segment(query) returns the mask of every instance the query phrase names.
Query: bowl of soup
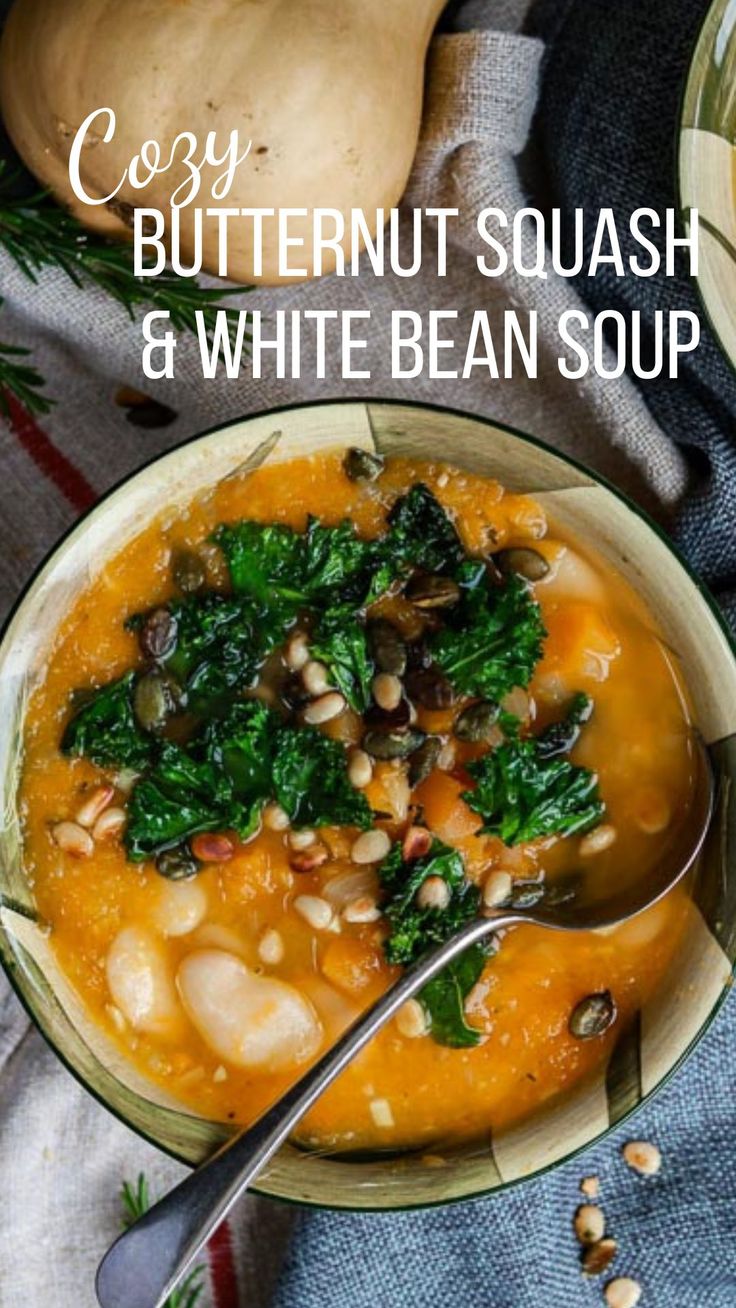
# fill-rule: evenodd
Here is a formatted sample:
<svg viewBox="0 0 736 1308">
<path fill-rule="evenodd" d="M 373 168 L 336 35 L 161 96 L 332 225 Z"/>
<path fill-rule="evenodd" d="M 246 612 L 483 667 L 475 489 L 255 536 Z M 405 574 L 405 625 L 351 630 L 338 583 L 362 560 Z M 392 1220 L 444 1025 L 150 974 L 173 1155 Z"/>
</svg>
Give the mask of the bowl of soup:
<svg viewBox="0 0 736 1308">
<path fill-rule="evenodd" d="M 678 154 L 681 214 L 684 225 L 690 227 L 690 210 L 698 209 L 700 230 L 698 284 L 710 321 L 728 359 L 736 368 L 736 11 L 730 0 L 713 0 L 699 35 L 690 68 L 682 106 Z"/>
<path fill-rule="evenodd" d="M 165 1150 L 196 1165 L 232 1131 L 250 1125 L 422 953 L 486 907 L 572 901 L 584 892 L 643 879 L 690 817 L 696 731 L 705 739 L 720 779 L 718 813 L 696 873 L 651 909 L 618 928 L 566 936 L 524 924 L 469 952 L 407 1004 L 317 1103 L 258 1183 L 264 1194 L 337 1207 L 386 1208 L 449 1201 L 497 1189 L 560 1162 L 613 1127 L 667 1078 L 696 1041 L 727 990 L 736 946 L 730 803 L 736 692 L 735 658 L 715 607 L 658 530 L 608 485 L 547 447 L 484 419 L 410 403 L 338 403 L 291 408 L 235 422 L 177 448 L 125 481 L 76 526 L 31 583 L 8 624 L 0 651 L 3 810 L 0 945 L 4 964 L 35 1021 L 74 1074 L 114 1113 Z"/>
</svg>

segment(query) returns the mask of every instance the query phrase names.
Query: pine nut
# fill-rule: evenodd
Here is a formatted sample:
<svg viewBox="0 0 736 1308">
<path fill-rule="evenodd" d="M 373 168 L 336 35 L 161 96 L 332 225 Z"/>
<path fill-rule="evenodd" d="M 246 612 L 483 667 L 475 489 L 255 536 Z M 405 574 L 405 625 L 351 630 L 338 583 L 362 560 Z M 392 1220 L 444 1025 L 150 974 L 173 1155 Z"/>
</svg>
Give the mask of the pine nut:
<svg viewBox="0 0 736 1308">
<path fill-rule="evenodd" d="M 306 634 L 302 632 L 293 632 L 286 645 L 284 653 L 284 661 L 291 670 L 297 672 L 303 670 L 309 661 L 309 653 L 308 640 Z"/>
<path fill-rule="evenodd" d="M 363 749 L 354 749 L 350 756 L 348 766 L 348 776 L 351 783 L 356 789 L 363 789 L 369 785 L 373 776 L 373 765 L 370 757 Z"/>
<path fill-rule="evenodd" d="M 82 827 L 92 828 L 98 818 L 111 802 L 114 796 L 114 788 L 110 785 L 104 785 L 95 789 L 77 811 L 75 819 Z"/>
<path fill-rule="evenodd" d="M 370 1102 L 369 1107 L 372 1118 L 375 1125 L 380 1128 L 390 1129 L 395 1125 L 391 1105 L 387 1099 L 375 1099 Z"/>
<path fill-rule="evenodd" d="M 411 861 L 423 857 L 429 853 L 433 840 L 431 832 L 425 827 L 411 826 L 406 832 L 402 844 L 402 856 L 405 861 Z"/>
<path fill-rule="evenodd" d="M 215 833 L 204 833 L 195 836 L 190 842 L 191 852 L 197 860 L 203 863 L 220 863 L 229 861 L 234 856 L 235 850 L 234 844 L 226 835 Z"/>
<path fill-rule="evenodd" d="M 343 712 L 346 706 L 346 702 L 342 694 L 336 691 L 331 691 L 312 701 L 304 711 L 303 717 L 305 722 L 311 725 L 316 725 L 324 723 L 333 719 Z"/>
<path fill-rule="evenodd" d="M 123 1034 L 127 1028 L 127 1022 L 121 1010 L 114 1004 L 105 1004 L 105 1011 L 116 1028 L 119 1033 Z"/>
<path fill-rule="evenodd" d="M 499 869 L 490 872 L 483 885 L 483 903 L 486 908 L 495 908 L 507 902 L 511 897 L 513 886 L 511 875 L 507 872 Z"/>
<path fill-rule="evenodd" d="M 79 858 L 86 858 L 91 857 L 94 851 L 94 842 L 90 833 L 77 823 L 69 821 L 63 821 L 53 826 L 51 834 L 56 844 L 63 852 Z"/>
<path fill-rule="evenodd" d="M 574 1228 L 577 1239 L 582 1245 L 593 1245 L 602 1239 L 605 1233 L 605 1219 L 602 1209 L 596 1205 L 584 1204 L 577 1208 L 574 1219 Z"/>
<path fill-rule="evenodd" d="M 391 843 L 388 834 L 379 828 L 363 833 L 356 839 L 351 848 L 351 860 L 358 864 L 367 864 L 377 862 L 383 859 L 389 852 Z"/>
<path fill-rule="evenodd" d="M 301 874 L 311 873 L 328 861 L 329 857 L 329 850 L 320 843 L 316 842 L 305 849 L 293 851 L 289 859 L 289 865 L 292 871 Z"/>
<path fill-rule="evenodd" d="M 333 911 L 331 905 L 324 899 L 318 896 L 308 895 L 300 895 L 295 898 L 293 905 L 296 912 L 315 930 L 326 930 L 330 928 L 333 918 Z"/>
<path fill-rule="evenodd" d="M 119 835 L 126 825 L 127 815 L 123 808 L 115 806 L 105 810 L 96 821 L 92 830 L 92 836 L 95 841 L 110 839 Z"/>
<path fill-rule="evenodd" d="M 618 1252 L 618 1242 L 611 1237 L 605 1237 L 593 1244 L 585 1246 L 583 1252 L 581 1260 L 581 1267 L 584 1274 L 590 1276 L 600 1276 L 607 1271 Z"/>
<path fill-rule="evenodd" d="M 590 1176 L 583 1179 L 580 1184 L 580 1189 L 583 1195 L 592 1200 L 598 1198 L 600 1187 L 599 1176 Z"/>
<path fill-rule="evenodd" d="M 344 909 L 342 915 L 344 920 L 349 923 L 368 923 L 376 921 L 382 916 L 374 897 L 366 895 L 357 898 L 349 902 Z"/>
<path fill-rule="evenodd" d="M 290 820 L 288 815 L 284 809 L 276 802 L 270 802 L 264 807 L 262 816 L 263 824 L 270 830 L 280 832 L 286 830 L 290 824 Z"/>
<path fill-rule="evenodd" d="M 642 1290 L 640 1284 L 631 1278 L 621 1277 L 611 1281 L 605 1286 L 604 1297 L 608 1308 L 635 1308 L 641 1297 Z"/>
<path fill-rule="evenodd" d="M 629 1141 L 622 1150 L 623 1157 L 628 1166 L 640 1174 L 648 1176 L 656 1175 L 660 1171 L 662 1159 L 660 1151 L 656 1145 L 645 1141 Z"/>
<path fill-rule="evenodd" d="M 422 883 L 417 892 L 417 904 L 423 908 L 445 909 L 449 903 L 451 894 L 450 889 L 442 877 L 431 875 Z"/>
<path fill-rule="evenodd" d="M 617 830 L 612 824 L 602 824 L 581 838 L 578 850 L 581 857 L 593 856 L 611 847 L 617 839 Z"/>
<path fill-rule="evenodd" d="M 212 1079 L 214 1083 L 222 1083 L 228 1079 L 228 1071 L 223 1065 L 219 1065 L 214 1071 Z"/>
<path fill-rule="evenodd" d="M 308 829 L 290 831 L 287 838 L 289 846 L 295 850 L 303 850 L 308 848 L 316 842 L 316 834 L 314 830 Z"/>
<path fill-rule="evenodd" d="M 271 966 L 276 966 L 283 960 L 285 951 L 283 939 L 279 931 L 274 928 L 268 928 L 263 932 L 258 945 L 258 955 L 262 962 Z"/>
<path fill-rule="evenodd" d="M 373 697 L 379 708 L 387 712 L 391 712 L 398 708 L 402 698 L 403 688 L 400 679 L 392 673 L 382 672 L 374 677 L 372 684 Z"/>
<path fill-rule="evenodd" d="M 125 795 L 130 793 L 140 774 L 131 768 L 123 768 L 116 774 L 114 778 L 116 789 Z"/>
<path fill-rule="evenodd" d="M 656 787 L 652 787 L 639 795 L 635 815 L 636 822 L 640 830 L 650 836 L 664 831 L 671 821 L 672 814 L 670 805 L 664 792 Z"/>
<path fill-rule="evenodd" d="M 314 660 L 309 660 L 304 666 L 301 673 L 303 685 L 308 694 L 315 696 L 322 695 L 329 687 L 329 677 L 327 667 L 321 662 Z"/>
<path fill-rule="evenodd" d="M 428 1030 L 428 1025 L 425 1012 L 421 1003 L 415 999 L 409 999 L 398 1011 L 395 1021 L 400 1034 L 406 1038 L 417 1038 L 425 1035 Z"/>
</svg>

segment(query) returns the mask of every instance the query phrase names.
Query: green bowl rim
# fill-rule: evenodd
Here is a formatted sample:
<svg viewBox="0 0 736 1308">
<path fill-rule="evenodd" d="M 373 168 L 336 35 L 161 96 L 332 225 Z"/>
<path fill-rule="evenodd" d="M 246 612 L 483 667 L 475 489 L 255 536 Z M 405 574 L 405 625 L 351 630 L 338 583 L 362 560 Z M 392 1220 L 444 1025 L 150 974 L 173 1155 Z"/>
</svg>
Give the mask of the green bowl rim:
<svg viewBox="0 0 736 1308">
<path fill-rule="evenodd" d="M 110 487 L 68 527 L 33 570 L 0 628 L 0 650 L 4 645 L 9 628 L 35 582 L 67 540 L 115 494 L 140 473 L 183 448 L 252 419 L 266 418 L 300 410 L 353 405 L 401 407 L 434 412 L 478 422 L 555 456 L 605 489 L 649 527 L 682 567 L 712 613 L 722 631 L 736 667 L 736 642 L 714 597 L 655 518 L 602 475 L 544 441 L 503 422 L 473 412 L 430 402 L 389 397 L 367 397 L 357 396 L 295 402 L 252 412 L 191 436 L 149 459 Z M 250 1191 L 278 1202 L 311 1210 L 360 1213 L 420 1211 L 492 1197 L 551 1173 L 596 1146 L 631 1119 L 671 1081 L 711 1027 L 732 988 L 731 981 L 736 973 L 736 959 L 731 972 L 709 1014 L 684 1050 L 658 1083 L 623 1115 L 592 1138 L 565 1155 L 528 1174 L 467 1194 L 408 1204 L 390 1205 L 377 1203 L 353 1207 L 273 1194 L 254 1185 Z M 16 969 L 0 952 L 0 963 L 25 1011 L 57 1058 L 78 1083 L 114 1117 L 134 1133 L 179 1163 L 192 1167 L 191 1162 L 130 1121 L 89 1084 L 49 1036 L 14 974 Z"/>
<path fill-rule="evenodd" d="M 674 145 L 674 177 L 677 206 L 676 220 L 683 236 L 687 235 L 685 221 L 686 206 L 684 202 L 682 167 L 681 163 L 683 135 L 686 129 L 684 121 L 685 104 L 695 83 L 696 71 L 696 59 L 713 15 L 720 10 L 727 12 L 731 0 L 711 0 L 692 45 L 687 71 L 680 92 L 677 120 L 677 129 Z M 732 372 L 736 375 L 736 355 L 732 356 L 725 344 L 711 311 L 703 289 L 701 275 L 691 278 L 695 283 L 695 289 L 705 317 L 706 324 L 710 329 L 719 350 Z"/>
</svg>

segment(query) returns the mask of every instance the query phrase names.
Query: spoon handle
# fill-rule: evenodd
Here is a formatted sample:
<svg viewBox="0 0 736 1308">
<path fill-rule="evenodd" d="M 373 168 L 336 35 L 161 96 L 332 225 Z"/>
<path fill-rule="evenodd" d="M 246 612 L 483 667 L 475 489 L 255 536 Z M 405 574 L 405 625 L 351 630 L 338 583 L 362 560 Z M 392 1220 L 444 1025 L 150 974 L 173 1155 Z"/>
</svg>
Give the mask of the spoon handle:
<svg viewBox="0 0 736 1308">
<path fill-rule="evenodd" d="M 525 919 L 523 913 L 501 911 L 491 917 L 476 919 L 409 969 L 340 1038 L 253 1126 L 226 1143 L 213 1157 L 184 1180 L 119 1237 L 102 1260 L 97 1275 L 96 1289 L 100 1308 L 159 1308 L 243 1191 L 247 1189 L 329 1084 L 405 1003 L 465 949 L 499 929 Z"/>
</svg>

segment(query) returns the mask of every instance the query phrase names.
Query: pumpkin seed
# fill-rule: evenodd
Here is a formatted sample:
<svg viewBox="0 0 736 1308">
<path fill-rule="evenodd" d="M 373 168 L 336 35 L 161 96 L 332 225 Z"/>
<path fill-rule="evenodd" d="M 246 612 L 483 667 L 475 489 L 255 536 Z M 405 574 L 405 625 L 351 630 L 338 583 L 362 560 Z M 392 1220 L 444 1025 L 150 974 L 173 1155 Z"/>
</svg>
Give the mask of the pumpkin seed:
<svg viewBox="0 0 736 1308">
<path fill-rule="evenodd" d="M 375 481 L 381 474 L 384 467 L 384 460 L 382 456 L 374 452 L 358 447 L 351 447 L 347 452 L 343 462 L 343 466 L 346 476 L 352 481 Z"/>
<path fill-rule="evenodd" d="M 428 735 L 412 756 L 409 771 L 409 782 L 412 787 L 419 785 L 431 773 L 435 766 L 442 747 L 441 739 L 437 736 Z"/>
<path fill-rule="evenodd" d="M 388 760 L 405 758 L 414 753 L 424 742 L 424 733 L 415 729 L 410 729 L 406 731 L 391 731 L 385 732 L 375 729 L 371 729 L 365 733 L 362 743 L 363 750 L 375 759 Z"/>
<path fill-rule="evenodd" d="M 518 909 L 532 908 L 544 898 L 545 892 L 545 885 L 539 881 L 530 881 L 528 882 L 519 882 L 515 884 L 511 900 L 512 907 Z"/>
<path fill-rule="evenodd" d="M 374 663 L 379 671 L 402 677 L 405 671 L 407 662 L 407 649 L 398 629 L 387 619 L 375 619 L 368 623 L 367 632 L 369 647 Z"/>
<path fill-rule="evenodd" d="M 528 547 L 518 547 L 502 551 L 495 555 L 495 560 L 505 574 L 513 573 L 531 582 L 537 582 L 544 578 L 550 571 L 550 566 L 547 560 L 538 551 Z"/>
<path fill-rule="evenodd" d="M 188 849 L 181 847 L 159 853 L 155 861 L 156 871 L 164 877 L 171 880 L 182 880 L 194 876 L 199 870 L 199 864 Z"/>
<path fill-rule="evenodd" d="M 604 1237 L 594 1243 L 587 1246 L 582 1254 L 581 1261 L 582 1270 L 587 1276 L 601 1276 L 609 1267 L 616 1255 L 618 1248 L 617 1241 L 611 1237 Z"/>
<path fill-rule="evenodd" d="M 405 681 L 405 688 L 409 698 L 427 709 L 441 709 L 450 707 L 455 702 L 455 693 L 451 683 L 445 675 L 437 669 L 429 667 L 412 670 L 407 675 Z"/>
<path fill-rule="evenodd" d="M 152 611 L 145 619 L 139 631 L 139 643 L 144 656 L 158 662 L 165 659 L 172 653 L 176 646 L 178 635 L 178 624 L 174 616 L 165 608 L 159 608 Z"/>
<path fill-rule="evenodd" d="M 133 706 L 135 717 L 144 730 L 155 733 L 161 731 L 177 706 L 177 697 L 175 682 L 158 668 L 153 668 L 141 676 L 136 684 L 133 696 Z"/>
<path fill-rule="evenodd" d="M 185 593 L 194 593 L 203 589 L 207 580 L 207 573 L 205 564 L 201 557 L 193 551 L 183 549 L 176 552 L 172 560 L 172 573 L 175 583 L 179 589 Z"/>
<path fill-rule="evenodd" d="M 472 742 L 479 742 L 487 739 L 499 716 L 500 706 L 492 701 L 478 701 L 464 709 L 455 720 L 453 728 L 454 735 L 460 739 Z"/>
<path fill-rule="evenodd" d="M 436 574 L 417 574 L 410 579 L 405 589 L 406 598 L 417 607 L 424 609 L 448 608 L 458 603 L 460 597 L 460 589 L 456 582 L 451 578 Z"/>
<path fill-rule="evenodd" d="M 569 1030 L 577 1039 L 586 1040 L 598 1037 L 605 1033 L 615 1020 L 617 1015 L 617 1008 L 609 990 L 588 995 L 577 1004 L 569 1019 Z"/>
</svg>

